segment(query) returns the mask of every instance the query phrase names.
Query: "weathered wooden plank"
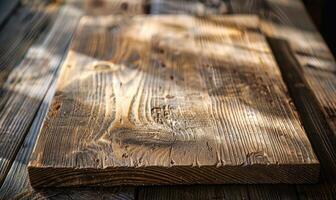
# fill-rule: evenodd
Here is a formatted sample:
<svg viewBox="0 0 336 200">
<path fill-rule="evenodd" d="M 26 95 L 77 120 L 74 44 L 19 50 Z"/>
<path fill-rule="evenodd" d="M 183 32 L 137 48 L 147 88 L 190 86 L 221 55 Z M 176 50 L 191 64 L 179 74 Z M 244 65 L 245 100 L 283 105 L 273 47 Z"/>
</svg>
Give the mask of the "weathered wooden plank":
<svg viewBox="0 0 336 200">
<path fill-rule="evenodd" d="M 2 95 L 0 101 L 1 108 L 0 113 L 0 130 L 1 136 L 0 157 L 0 164 L 1 180 L 4 180 L 6 174 L 10 168 L 17 153 L 26 135 L 38 109 L 47 91 L 57 69 L 62 59 L 62 55 L 66 49 L 72 34 L 71 30 L 76 28 L 76 15 L 78 20 L 78 14 L 75 10 L 71 10 L 71 18 L 66 22 L 58 21 L 58 29 L 54 29 L 52 33 L 47 36 L 42 42 L 31 47 L 20 64 L 11 72 L 7 80 L 4 84 L 2 90 Z"/>
<path fill-rule="evenodd" d="M 16 196 L 22 193 L 26 194 L 29 191 L 33 191 L 29 183 L 27 165 L 29 161 L 32 151 L 37 139 L 43 120 L 46 115 L 51 101 L 55 91 L 56 83 L 56 79 L 57 75 L 55 73 L 55 77 L 45 97 L 42 102 L 43 102 L 40 107 L 34 119 L 33 123 L 17 155 L 0 189 L 0 199 L 11 199 Z"/>
<path fill-rule="evenodd" d="M 290 1 L 286 0 L 280 1 L 268 0 L 258 1 L 263 2 L 264 12 L 269 14 L 259 14 L 265 19 L 262 25 L 263 32 L 270 37 L 282 39 L 289 41 L 291 46 L 293 49 L 297 58 L 301 64 L 304 78 L 318 100 L 319 105 L 322 109 L 328 122 L 332 129 L 335 139 L 336 133 L 336 105 L 335 101 L 336 97 L 336 91 L 335 87 L 336 83 L 336 64 L 334 59 L 327 46 L 318 32 L 310 20 L 301 1 Z M 246 8 L 245 13 L 258 13 L 257 8 Z M 238 9 L 237 6 L 238 12 L 245 9 Z M 249 4 L 245 0 L 244 3 Z"/>
<path fill-rule="evenodd" d="M 46 96 L 40 100 L 42 103 L 36 115 L 32 120 L 34 120 L 26 137 L 20 148 L 12 165 L 3 183 L 0 188 L 0 199 L 72 199 L 112 199 L 129 200 L 134 199 L 134 188 L 129 187 L 119 188 L 111 188 L 101 189 L 97 188 L 65 189 L 57 189 L 37 190 L 33 189 L 29 183 L 27 165 L 29 161 L 33 148 L 35 144 L 45 116 L 47 112 L 55 91 L 60 63 L 55 61 L 55 69 L 53 74 L 50 74 L 52 80 Z M 46 51 L 51 51 L 51 55 L 59 58 L 60 61 L 66 56 L 66 48 L 61 51 L 53 50 L 56 48 L 66 46 L 69 42 L 71 37 L 80 18 L 81 12 L 70 6 L 64 6 L 58 16 L 56 21 L 51 30 L 45 30 L 46 34 L 41 34 L 38 41 L 34 44 L 28 54 L 33 50 L 40 47 Z M 55 37 L 56 33 L 60 38 L 55 38 L 56 40 L 62 38 L 63 40 L 59 40 L 56 44 L 55 42 L 53 47 L 51 44 L 50 38 Z M 49 79 L 45 79 L 45 84 L 49 85 L 50 81 Z M 33 54 L 31 59 L 35 59 Z M 18 67 L 24 66 L 23 64 Z M 40 57 L 36 57 L 37 60 Z M 18 72 L 16 75 L 20 75 Z"/>
<path fill-rule="evenodd" d="M 179 200 L 185 199 L 192 200 L 225 200 L 245 200 L 250 199 L 245 185 L 233 185 L 221 186 L 199 185 L 196 186 L 176 186 L 146 187 L 142 187 L 139 191 L 138 200 L 166 200 L 170 199 Z"/>
<path fill-rule="evenodd" d="M 298 199 L 296 191 L 295 185 L 269 185 L 264 184 L 260 185 L 247 185 L 248 195 L 251 200 L 258 199 L 263 199 L 282 200 L 294 200 Z"/>
<path fill-rule="evenodd" d="M 336 192 L 336 185 L 333 183 L 319 183 L 318 187 L 315 185 L 306 185 L 298 190 L 298 193 L 295 189 L 295 185 L 228 185 L 212 186 L 208 185 L 200 186 L 187 186 L 171 187 L 167 186 L 163 187 L 143 187 L 139 188 L 139 200 L 145 199 L 156 200 L 170 200 L 183 199 L 194 200 L 199 199 L 206 200 L 219 199 L 217 200 L 238 199 L 277 199 L 281 200 L 288 199 L 286 200 L 305 199 L 321 199 L 330 200 L 334 199 Z"/>
<path fill-rule="evenodd" d="M 308 15 L 301 0 L 284 0 L 280 1 L 274 0 L 255 0 L 257 1 L 249 0 L 235 0 L 230 3 L 233 13 L 258 14 L 263 20 L 261 26 L 262 31 L 270 37 L 288 40 L 290 42 L 293 49 L 297 54 L 307 55 L 321 59 L 333 60 L 333 57 L 323 39 L 310 20 Z"/>
<path fill-rule="evenodd" d="M 171 187 L 167 186 L 161 187 L 143 187 L 139 188 L 138 199 L 141 200 L 180 200 L 184 199 L 193 200 L 230 200 L 265 199 L 293 200 L 297 199 L 295 188 L 295 186 L 287 185 L 220 185 L 216 186 L 206 185 L 202 185 L 198 186 L 175 186 Z"/>
<path fill-rule="evenodd" d="M 24 55 L 35 40 L 38 34 L 42 34 L 48 30 L 48 26 L 52 21 L 52 17 L 58 9 L 56 5 L 47 5 L 43 2 L 35 2 L 30 4 L 26 4 L 16 10 L 14 16 L 9 19 L 8 22 L 1 31 L 0 41 L 1 43 L 0 52 L 1 50 L 0 59 L 0 128 L 0 185 L 1 185 L 8 171 L 19 146 L 20 146 L 22 137 L 24 137 L 25 132 L 24 129 L 31 123 L 20 116 L 23 112 L 27 112 L 27 109 L 21 109 L 25 105 L 23 103 L 27 96 L 16 92 L 23 87 L 21 84 L 25 75 L 22 74 L 28 73 L 27 68 L 22 67 L 25 63 L 30 62 L 28 56 L 34 52 L 32 52 L 22 61 Z M 16 120 L 22 119 L 22 124 L 18 124 Z M 27 85 L 26 89 L 30 87 Z M 21 73 L 21 75 L 15 76 Z"/>
<path fill-rule="evenodd" d="M 336 170 L 335 165 L 336 160 L 335 153 L 336 142 L 335 137 L 336 132 L 335 123 L 335 99 L 336 90 L 335 61 L 322 38 L 310 20 L 301 1 L 293 1 L 283 0 L 281 1 L 270 0 L 266 1 L 253 1 L 258 3 L 253 5 L 250 1 L 239 2 L 233 1 L 238 4 L 232 8 L 241 8 L 238 12 L 249 13 L 257 13 L 263 17 L 262 30 L 270 37 L 287 40 L 291 46 L 281 44 L 280 52 L 275 52 L 275 55 L 281 56 L 288 55 L 280 62 L 279 67 L 288 66 L 283 73 L 284 77 L 287 81 L 292 93 L 303 120 L 308 134 L 322 166 L 322 177 L 318 185 L 301 185 L 297 186 L 299 199 L 332 199 L 336 195 L 335 188 L 335 174 Z"/>
<path fill-rule="evenodd" d="M 124 187 L 120 188 L 67 188 L 59 189 L 55 188 L 51 189 L 47 189 L 31 191 L 27 191 L 17 195 L 14 199 L 27 199 L 37 200 L 41 199 L 46 200 L 46 199 L 51 200 L 84 200 L 88 199 L 107 200 L 134 200 L 134 188 L 130 187 Z"/>
<path fill-rule="evenodd" d="M 199 18 L 182 15 L 177 16 L 139 16 L 131 18 L 114 17 L 90 18 L 83 19 L 66 61 L 60 83 L 29 166 L 29 175 L 32 185 L 38 187 L 58 186 L 144 184 L 244 183 L 301 183 L 318 181 L 319 165 L 288 96 L 280 73 L 264 38 L 260 33 L 225 25 L 231 17 Z"/>
<path fill-rule="evenodd" d="M 333 133 L 326 120 L 325 119 L 323 111 L 319 107 L 318 102 L 313 92 L 306 82 L 305 78 L 302 75 L 302 68 L 294 53 L 291 49 L 289 44 L 285 41 L 277 39 L 269 39 L 272 48 L 279 65 L 283 71 L 285 82 L 286 80 L 290 92 L 298 109 L 301 114 L 301 118 L 307 131 L 308 135 L 311 139 L 316 152 L 321 162 L 322 170 L 322 177 L 320 180 L 318 185 L 298 185 L 297 188 L 301 199 L 305 199 L 316 198 L 317 195 L 321 195 L 321 198 L 328 199 L 332 196 L 336 195 L 336 147 L 332 138 Z M 309 192 L 314 191 L 316 192 Z"/>
<path fill-rule="evenodd" d="M 11 71 L 19 64 L 27 50 L 41 32 L 48 27 L 47 25 L 51 23 L 51 16 L 55 9 L 55 8 L 50 6 L 46 7 L 45 1 L 37 1 L 29 4 L 25 4 L 17 8 L 8 20 L 1 29 L 0 32 L 0 87 L 2 87 L 4 83 L 7 79 Z"/>
</svg>

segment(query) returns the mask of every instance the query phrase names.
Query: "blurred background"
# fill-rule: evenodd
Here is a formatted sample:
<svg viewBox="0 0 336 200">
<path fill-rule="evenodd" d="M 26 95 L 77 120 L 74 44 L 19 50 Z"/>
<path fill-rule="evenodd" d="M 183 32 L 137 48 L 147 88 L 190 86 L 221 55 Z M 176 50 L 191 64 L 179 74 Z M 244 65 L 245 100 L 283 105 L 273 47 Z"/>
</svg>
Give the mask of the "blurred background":
<svg viewBox="0 0 336 200">
<path fill-rule="evenodd" d="M 336 0 L 303 0 L 306 7 L 310 15 L 316 26 L 322 34 L 334 56 L 336 55 Z"/>
</svg>

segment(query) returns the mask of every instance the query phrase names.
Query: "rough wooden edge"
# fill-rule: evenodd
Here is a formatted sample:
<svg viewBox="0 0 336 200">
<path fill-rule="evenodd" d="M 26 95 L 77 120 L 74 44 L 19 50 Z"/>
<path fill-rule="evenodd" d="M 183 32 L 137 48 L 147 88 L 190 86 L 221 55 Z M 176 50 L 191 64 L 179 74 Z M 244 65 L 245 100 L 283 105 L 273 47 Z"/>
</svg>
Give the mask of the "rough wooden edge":
<svg viewBox="0 0 336 200">
<path fill-rule="evenodd" d="M 59 187 L 82 186 L 96 186 L 141 185 L 164 185 L 197 184 L 216 184 L 239 183 L 287 183 L 291 184 L 300 183 L 317 183 L 319 176 L 319 163 L 314 164 L 280 165 L 262 165 L 240 166 L 226 166 L 222 167 L 210 166 L 196 167 L 186 166 L 170 167 L 166 168 L 158 167 L 153 167 L 123 168 L 90 169 L 68 168 L 59 168 L 51 167 L 41 168 L 34 166 L 28 167 L 30 181 L 33 187 Z M 204 173 L 204 177 L 199 175 Z"/>
</svg>

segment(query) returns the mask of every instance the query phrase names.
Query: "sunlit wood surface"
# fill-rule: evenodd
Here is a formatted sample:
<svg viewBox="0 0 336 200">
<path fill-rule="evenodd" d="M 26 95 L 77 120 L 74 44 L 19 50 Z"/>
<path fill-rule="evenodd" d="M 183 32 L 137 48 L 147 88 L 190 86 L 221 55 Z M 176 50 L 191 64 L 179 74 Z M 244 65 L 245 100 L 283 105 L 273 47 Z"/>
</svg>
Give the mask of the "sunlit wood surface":
<svg viewBox="0 0 336 200">
<path fill-rule="evenodd" d="M 6 10 L 10 15 L 1 27 L 0 34 L 1 46 L 1 60 L 0 85 L 2 85 L 0 99 L 2 103 L 0 109 L 10 111 L 11 107 L 5 106 L 15 104 L 18 109 L 10 113 L 16 113 L 10 118 L 1 116 L 1 135 L 11 134 L 16 140 L 10 140 L 11 137 L 0 137 L 1 145 L 6 144 L 0 159 L 5 167 L 1 168 L 0 199 L 79 199 L 299 199 L 333 199 L 336 193 L 335 180 L 336 165 L 335 124 L 335 63 L 333 58 L 321 37 L 312 24 L 300 0 L 248 0 L 212 1 L 162 1 L 158 0 L 146 1 L 112 1 L 102 0 L 90 1 L 62 0 L 54 1 L 54 7 L 47 12 L 43 7 L 45 4 L 43 0 L 35 1 L 33 7 L 27 0 L 22 0 L 18 8 L 25 11 L 15 10 L 10 13 L 10 9 Z M 106 16 L 116 14 L 132 16 L 142 14 L 187 14 L 199 17 L 229 14 L 257 14 L 260 18 L 260 23 L 255 23 L 250 20 L 242 20 L 244 26 L 253 31 L 260 29 L 263 35 L 274 38 L 283 39 L 290 43 L 290 51 L 287 47 L 283 50 L 293 55 L 300 65 L 295 64 L 290 67 L 299 66 L 299 74 L 303 83 L 295 80 L 289 84 L 287 78 L 283 76 L 287 85 L 293 98 L 306 132 L 317 156 L 321 163 L 321 177 L 317 184 L 309 185 L 222 185 L 214 186 L 206 185 L 196 186 L 130 187 L 98 189 L 94 188 L 62 189 L 32 189 L 28 180 L 27 165 L 37 139 L 42 122 L 50 104 L 55 90 L 58 72 L 51 70 L 50 75 L 54 79 L 42 78 L 46 74 L 44 70 L 36 71 L 33 77 L 41 77 L 41 85 L 49 89 L 42 90 L 34 101 L 29 100 L 36 92 L 40 86 L 32 87 L 25 87 L 21 85 L 32 84 L 31 78 L 21 78 L 23 72 L 28 73 L 23 77 L 31 77 L 29 67 L 36 65 L 21 61 L 25 56 L 26 52 L 37 52 L 29 48 L 39 46 L 52 31 L 51 27 L 55 26 L 57 30 L 73 20 L 79 22 L 80 15 Z M 70 15 L 65 12 L 53 12 L 64 6 L 70 6 Z M 68 52 L 64 50 L 62 54 L 50 53 L 59 59 L 64 59 Z M 15 91 L 21 92 L 5 92 L 9 85 L 15 85 Z M 39 58 L 36 53 L 29 53 L 29 60 Z M 54 62 L 52 69 L 59 69 L 60 62 Z M 64 23 L 55 23 L 59 17 Z M 289 56 L 285 59 L 293 60 L 293 56 Z M 53 43 L 53 45 L 61 44 L 62 41 Z M 51 45 L 47 50 L 53 52 Z M 314 122 L 307 125 L 306 120 Z M 67 46 L 70 40 L 65 39 Z M 66 20 L 61 16 L 67 15 Z M 73 12 L 79 17 L 74 17 Z M 44 34 L 39 33 L 44 30 Z"/>
<path fill-rule="evenodd" d="M 30 181 L 36 187 L 56 186 L 145 184 L 246 183 L 304 183 L 317 181 L 319 174 L 319 165 L 308 139 L 292 106 L 278 68 L 265 39 L 257 30 L 249 30 L 239 24 L 240 21 L 249 20 L 250 16 L 236 16 L 222 17 L 214 16 L 198 18 L 184 15 L 154 15 L 154 16 L 82 18 L 73 41 L 67 58 L 64 64 L 56 93 L 29 165 Z M 255 23 L 259 23 L 258 18 L 253 17 Z"/>
</svg>

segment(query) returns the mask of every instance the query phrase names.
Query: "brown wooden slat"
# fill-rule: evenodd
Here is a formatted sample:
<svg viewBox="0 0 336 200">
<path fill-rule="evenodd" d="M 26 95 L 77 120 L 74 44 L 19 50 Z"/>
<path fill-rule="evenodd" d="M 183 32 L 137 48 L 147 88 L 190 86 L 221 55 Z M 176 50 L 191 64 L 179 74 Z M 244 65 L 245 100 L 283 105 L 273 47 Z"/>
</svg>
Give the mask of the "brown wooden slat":
<svg viewBox="0 0 336 200">
<path fill-rule="evenodd" d="M 3 84 L 3 94 L 1 99 L 3 107 L 0 114 L 1 140 L 1 160 L 0 164 L 1 168 L 1 185 L 13 163 L 16 165 L 15 158 L 35 117 L 35 114 L 39 108 L 53 78 L 62 60 L 61 54 L 65 51 L 71 37 L 71 28 L 75 30 L 77 23 L 70 23 L 58 22 L 59 27 L 50 35 L 45 35 L 50 29 L 46 29 L 41 35 L 40 39 L 30 47 L 23 59 L 20 63 L 10 74 L 7 81 Z M 72 20 L 75 20 L 76 11 L 72 16 Z M 29 157 L 24 157 L 27 165 Z M 27 151 L 24 147 L 22 150 Z M 57 5 L 49 5 L 53 7 Z M 77 16 L 77 21 L 80 19 Z M 26 152 L 22 152 L 24 155 Z"/>
<path fill-rule="evenodd" d="M 67 59 L 58 89 L 40 136 L 29 167 L 29 174 L 32 185 L 38 187 L 58 186 L 144 184 L 243 183 L 299 183 L 316 181 L 319 174 L 319 166 L 308 140 L 287 95 L 285 86 L 263 36 L 259 33 L 224 25 L 231 18 L 196 18 L 183 15 L 179 16 L 139 16 L 131 19 L 119 17 L 85 18 L 83 19 Z"/>
<path fill-rule="evenodd" d="M 42 1 L 38 1 L 32 3 L 23 5 L 17 8 L 8 20 L 3 26 L 0 31 L 0 87 L 2 87 L 4 83 L 7 79 L 9 74 L 20 62 L 28 49 L 35 40 L 38 35 L 45 29 L 50 22 L 52 13 L 56 10 L 50 7 L 46 7 L 46 4 Z"/>
<path fill-rule="evenodd" d="M 144 187 L 140 188 L 139 191 L 138 200 L 165 200 L 169 199 L 174 200 L 181 200 L 185 199 L 192 200 L 235 200 L 245 200 L 250 199 L 245 185 L 234 185 L 220 186 L 200 185 L 195 186 L 176 186 Z"/>
<path fill-rule="evenodd" d="M 322 177 L 318 185 L 297 185 L 299 199 L 333 199 L 336 194 L 335 183 L 335 160 L 336 144 L 335 135 L 336 133 L 334 116 L 335 114 L 335 99 L 336 89 L 335 91 L 336 80 L 335 71 L 336 67 L 334 59 L 320 35 L 311 22 L 301 1 L 300 0 L 292 1 L 285 0 L 281 1 L 271 0 L 266 1 L 259 1 L 259 9 L 257 4 L 254 8 L 246 6 L 232 6 L 235 8 L 242 8 L 239 12 L 248 13 L 257 13 L 264 18 L 262 25 L 263 32 L 270 37 L 287 40 L 290 44 L 290 47 L 282 48 L 284 52 L 277 52 L 274 54 L 280 56 L 287 54 L 287 59 L 278 65 L 281 67 L 291 65 L 283 73 L 284 77 L 290 82 L 286 85 L 292 86 L 294 100 L 296 99 L 300 113 L 307 127 L 306 129 L 322 166 Z M 254 5 L 249 1 L 244 1 L 242 5 Z M 293 69 L 295 75 L 288 76 L 288 73 L 293 73 Z"/>
<path fill-rule="evenodd" d="M 265 184 L 261 185 L 248 185 L 247 187 L 249 198 L 250 199 L 252 200 L 257 199 L 263 199 L 282 200 L 294 200 L 298 199 L 295 185 L 288 185 L 290 184 L 284 185 L 268 185 Z"/>
<path fill-rule="evenodd" d="M 297 188 L 301 199 L 308 199 L 315 198 L 319 195 L 325 199 L 329 199 L 336 194 L 336 180 L 335 182 L 336 174 L 336 147 L 331 138 L 333 134 L 332 130 L 325 119 L 323 112 L 318 105 L 318 102 L 314 95 L 313 91 L 308 86 L 305 79 L 302 75 L 302 68 L 294 53 L 291 49 L 287 41 L 272 38 L 269 40 L 275 56 L 282 70 L 283 70 L 284 78 L 289 86 L 289 90 L 299 111 L 306 130 L 311 140 L 317 154 L 317 155 L 321 161 L 322 171 L 322 177 L 320 180 L 318 185 L 298 185 Z"/>
<path fill-rule="evenodd" d="M 31 191 L 26 191 L 14 197 L 14 199 L 26 200 L 47 200 L 45 199 L 52 200 L 84 200 L 88 199 L 105 200 L 134 200 L 134 188 L 130 187 L 124 187 L 120 188 L 69 188 L 71 189 L 65 188 L 59 189 L 55 188 Z"/>
<path fill-rule="evenodd" d="M 22 66 L 28 66 L 30 61 L 30 57 L 33 52 L 29 52 L 23 57 L 38 35 L 44 33 L 52 22 L 52 18 L 57 10 L 57 6 L 52 5 L 47 6 L 42 2 L 35 2 L 21 7 L 16 10 L 15 16 L 11 17 L 1 31 L 0 41 L 1 43 L 0 52 L 1 50 L 0 59 L 0 125 L 0 185 L 1 185 L 10 167 L 27 130 L 28 130 L 34 115 L 34 107 L 27 107 L 25 103 L 32 102 L 31 105 L 35 105 L 35 99 L 19 91 L 27 91 L 32 91 L 29 85 L 21 85 L 26 81 L 31 83 L 26 75 L 30 70 Z M 27 112 L 28 119 L 20 114 Z M 28 111 L 31 108 L 33 109 Z"/>
<path fill-rule="evenodd" d="M 143 187 L 139 188 L 138 200 L 181 200 L 185 199 L 192 200 L 245 200 L 251 199 L 252 200 L 256 199 L 293 200 L 297 199 L 295 188 L 291 185 L 220 185 L 216 186 L 206 185 L 202 185 L 198 186 L 172 186 L 150 187 Z"/>
</svg>

